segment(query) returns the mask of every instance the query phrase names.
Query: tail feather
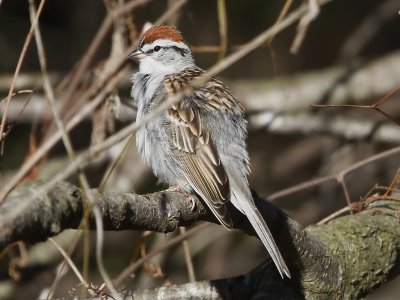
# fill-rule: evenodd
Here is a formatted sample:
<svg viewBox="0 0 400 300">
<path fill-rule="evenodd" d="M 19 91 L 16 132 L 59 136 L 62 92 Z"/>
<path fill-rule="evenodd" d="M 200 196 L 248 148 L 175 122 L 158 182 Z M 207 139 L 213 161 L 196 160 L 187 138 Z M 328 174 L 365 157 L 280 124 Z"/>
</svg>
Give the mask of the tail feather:
<svg viewBox="0 0 400 300">
<path fill-rule="evenodd" d="M 285 274 L 289 279 L 291 277 L 290 272 L 278 248 L 270 231 L 261 214 L 255 206 L 254 204 L 247 200 L 242 200 L 241 206 L 246 216 L 247 217 L 269 253 L 280 274 L 283 279 Z"/>
<path fill-rule="evenodd" d="M 231 201 L 248 219 L 259 237 L 270 255 L 276 267 L 283 279 L 285 274 L 288 278 L 291 278 L 290 272 L 274 240 L 273 236 L 260 212 L 259 212 L 254 203 L 247 181 L 242 178 L 237 178 L 237 176 L 230 176 L 230 181 L 232 193 Z"/>
</svg>

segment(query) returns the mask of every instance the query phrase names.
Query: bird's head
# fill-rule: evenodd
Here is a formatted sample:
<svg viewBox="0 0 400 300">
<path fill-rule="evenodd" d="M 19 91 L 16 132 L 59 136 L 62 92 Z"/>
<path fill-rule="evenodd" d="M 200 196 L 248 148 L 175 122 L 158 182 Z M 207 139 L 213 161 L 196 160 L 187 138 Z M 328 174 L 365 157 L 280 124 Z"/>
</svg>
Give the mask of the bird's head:
<svg viewBox="0 0 400 300">
<path fill-rule="evenodd" d="M 178 72 L 194 64 L 192 54 L 190 48 L 184 41 L 181 33 L 173 26 L 163 26 L 162 25 L 152 27 L 145 32 L 138 46 L 128 57 L 139 61 L 140 65 L 140 71 L 147 74 L 158 73 L 169 74 Z"/>
</svg>

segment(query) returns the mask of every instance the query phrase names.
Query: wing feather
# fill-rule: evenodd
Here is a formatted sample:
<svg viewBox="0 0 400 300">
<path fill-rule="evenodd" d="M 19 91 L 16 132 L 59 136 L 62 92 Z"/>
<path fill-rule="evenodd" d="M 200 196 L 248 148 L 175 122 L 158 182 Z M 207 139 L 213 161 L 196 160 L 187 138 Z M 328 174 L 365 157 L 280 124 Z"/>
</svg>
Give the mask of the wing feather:
<svg viewBox="0 0 400 300">
<path fill-rule="evenodd" d="M 202 198 L 214 214 L 224 227 L 228 228 L 232 228 L 232 222 L 225 204 L 230 200 L 230 191 L 228 177 L 219 157 L 217 151 L 208 131 L 203 128 L 203 121 L 201 116 L 199 110 L 192 107 L 188 108 L 184 108 L 180 105 L 176 105 L 168 111 L 171 119 L 170 130 L 172 144 L 180 158 L 181 168 L 183 169 L 186 179 L 192 187 Z"/>
<path fill-rule="evenodd" d="M 222 164 L 215 145 L 207 129 L 204 125 L 204 113 L 214 110 L 222 111 L 231 110 L 240 115 L 243 112 L 241 106 L 237 102 L 231 92 L 217 79 L 213 78 L 202 86 L 195 89 L 192 95 L 184 97 L 180 102 L 174 105 L 169 109 L 168 114 L 170 118 L 170 130 L 172 145 L 177 152 L 182 169 L 186 179 L 192 187 L 202 198 L 222 224 L 228 229 L 232 227 L 232 222 L 225 204 L 230 200 L 231 192 L 227 173 Z M 179 73 L 167 75 L 164 81 L 165 88 L 170 95 L 177 93 L 181 88 L 190 88 L 189 84 L 192 79 L 202 76 L 205 72 L 199 67 L 188 68 Z"/>
</svg>

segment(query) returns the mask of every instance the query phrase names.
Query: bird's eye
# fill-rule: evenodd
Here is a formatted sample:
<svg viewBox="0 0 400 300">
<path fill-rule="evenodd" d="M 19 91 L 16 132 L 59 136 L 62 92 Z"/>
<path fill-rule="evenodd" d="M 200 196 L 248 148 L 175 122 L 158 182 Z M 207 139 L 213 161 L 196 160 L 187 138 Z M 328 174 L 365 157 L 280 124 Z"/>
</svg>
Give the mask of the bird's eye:
<svg viewBox="0 0 400 300">
<path fill-rule="evenodd" d="M 154 52 L 158 52 L 161 48 L 160 46 L 155 46 L 153 49 Z"/>
</svg>

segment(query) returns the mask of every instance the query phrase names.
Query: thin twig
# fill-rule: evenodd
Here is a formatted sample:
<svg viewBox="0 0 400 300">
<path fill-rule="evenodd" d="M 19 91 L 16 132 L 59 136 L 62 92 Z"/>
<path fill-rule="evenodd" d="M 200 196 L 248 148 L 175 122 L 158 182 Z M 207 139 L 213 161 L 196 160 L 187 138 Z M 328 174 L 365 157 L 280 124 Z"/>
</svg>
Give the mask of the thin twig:
<svg viewBox="0 0 400 300">
<path fill-rule="evenodd" d="M 182 241 L 182 246 L 184 254 L 185 261 L 189 279 L 189 282 L 195 282 L 196 280 L 195 272 L 194 270 L 194 266 L 192 258 L 189 244 L 187 240 L 186 239 Z M 186 233 L 186 228 L 181 226 L 182 227 L 179 227 L 180 234 L 183 235 Z"/>
<path fill-rule="evenodd" d="M 299 23 L 296 36 L 290 49 L 291 54 L 297 54 L 302 43 L 308 30 L 310 23 L 318 16 L 320 9 L 317 0 L 307 0 L 308 2 L 308 10 L 306 14 L 302 17 Z"/>
<path fill-rule="evenodd" d="M 352 207 L 350 206 L 346 206 L 341 209 L 335 212 L 328 216 L 316 223 L 316 225 L 320 225 L 325 224 L 332 220 L 337 218 L 350 211 L 351 213 L 352 211 Z"/>
<path fill-rule="evenodd" d="M 233 53 L 228 56 L 217 64 L 210 68 L 207 72 L 207 79 L 209 79 L 213 76 L 217 75 L 228 67 L 265 43 L 270 37 L 274 36 L 278 33 L 284 29 L 288 27 L 298 20 L 306 11 L 306 7 L 303 5 L 296 10 L 290 14 L 281 22 L 269 28 L 263 32 L 247 43 L 244 47 Z M 325 3 L 331 0 L 324 0 Z M 200 82 L 200 78 L 196 80 Z M 195 81 L 193 83 L 197 82 Z"/>
<path fill-rule="evenodd" d="M 102 251 L 103 251 L 104 239 L 104 233 L 102 216 L 100 210 L 96 207 L 92 207 L 93 212 L 95 216 L 96 228 L 96 260 L 99 271 L 109 291 L 110 291 L 112 296 L 116 299 L 118 298 L 117 293 L 109 276 L 106 270 L 104 265 Z"/>
<path fill-rule="evenodd" d="M 20 90 L 12 93 L 11 97 L 13 97 L 17 95 L 24 94 L 31 94 L 35 91 L 32 89 L 28 89 L 24 90 Z M 0 106 L 3 102 L 6 102 L 8 98 L 9 97 L 7 97 L 3 98 L 0 102 Z"/>
<path fill-rule="evenodd" d="M 5 129 L 5 126 L 7 118 L 7 113 L 8 109 L 11 99 L 11 95 L 12 95 L 14 91 L 14 87 L 18 76 L 24 59 L 29 45 L 31 41 L 33 33 L 35 26 L 37 23 L 40 15 L 44 6 L 46 0 L 41 0 L 35 17 L 25 41 L 20 55 L 18 61 L 10 87 L 7 98 L 0 126 L 0 139 L 3 135 L 3 133 Z"/>
<path fill-rule="evenodd" d="M 386 101 L 394 95 L 400 91 L 400 85 L 397 86 L 384 96 L 373 104 L 374 107 L 378 107 L 379 106 L 384 102 Z"/>
<path fill-rule="evenodd" d="M 367 105 L 345 104 L 340 104 L 336 105 L 334 104 L 311 104 L 310 107 L 313 108 L 352 108 L 365 109 L 369 109 L 374 110 L 385 116 L 388 119 L 400 126 L 400 120 L 397 120 L 381 109 L 379 106 L 386 101 L 395 94 L 400 91 L 400 85 L 398 85 L 383 97 L 371 105 Z"/>
<path fill-rule="evenodd" d="M 382 152 L 372 156 L 360 161 L 361 162 L 356 163 L 340 172 L 341 176 L 346 176 L 355 170 L 374 162 L 400 153 L 400 146 L 393 148 Z"/>
<path fill-rule="evenodd" d="M 45 52 L 42 41 L 41 36 L 39 23 L 37 22 L 34 29 L 36 42 L 43 79 L 44 90 L 47 96 L 53 115 L 55 121 L 58 128 L 61 133 L 61 137 L 71 161 L 72 163 L 76 159 L 76 155 L 69 137 L 55 105 L 55 98 L 54 91 L 47 72 L 47 64 Z M 103 229 L 102 221 L 102 217 L 99 210 L 95 205 L 95 199 L 89 191 L 90 187 L 87 179 L 84 173 L 80 169 L 78 173 L 80 183 L 85 193 L 85 197 L 89 202 L 93 210 L 96 222 L 97 234 L 96 257 L 99 270 L 108 288 L 114 296 L 118 294 L 113 287 L 107 273 L 105 271 L 101 255 L 103 244 L 103 232 L 99 232 Z M 35 5 L 33 0 L 29 0 L 29 4 L 31 19 L 33 24 L 36 13 Z M 89 255 L 85 258 L 89 261 Z"/>
<path fill-rule="evenodd" d="M 384 195 L 386 197 L 390 196 L 389 195 L 395 187 L 398 182 L 397 182 L 400 177 L 400 169 L 398 169 L 396 173 L 389 186 Z"/>
<path fill-rule="evenodd" d="M 119 8 L 113 11 L 112 10 L 112 14 L 107 14 L 95 36 L 92 41 L 89 48 L 82 58 L 80 63 L 78 66 L 74 76 L 73 76 L 68 88 L 63 99 L 72 99 L 72 96 L 86 71 L 91 61 L 102 42 L 111 28 L 113 24 L 114 19 L 135 9 L 136 7 L 147 4 L 149 0 L 134 0 L 125 4 Z"/>
<path fill-rule="evenodd" d="M 29 93 L 28 99 L 24 102 L 23 107 L 20 109 L 12 123 L 6 122 L 6 127 L 8 128 L 4 130 L 2 136 L 0 136 L 0 156 L 3 155 L 4 151 L 5 141 L 6 138 L 10 133 L 15 124 L 19 119 L 29 103 L 32 98 L 34 91 L 32 90 L 22 90 L 20 91 L 15 92 L 11 95 L 13 96 L 21 94 Z M 3 101 L 7 99 L 6 97 Z"/>
<path fill-rule="evenodd" d="M 155 22 L 154 21 L 154 25 L 159 25 L 164 23 L 172 16 L 178 11 L 182 8 L 182 6 L 186 4 L 188 0 L 179 0 L 174 3 L 174 4 L 170 6 L 166 12 Z"/>
<path fill-rule="evenodd" d="M 48 152 L 61 138 L 61 132 L 57 131 L 46 139 L 44 142 L 36 151 L 20 168 L 3 188 L 0 192 L 0 203 L 4 200 L 9 193 L 21 180 Z M 103 86 L 103 90 L 89 103 L 82 108 L 65 126 L 66 131 L 69 131 L 73 128 L 82 120 L 94 110 L 112 90 L 113 86 L 112 80 L 108 82 L 105 82 L 105 86 Z"/>
<path fill-rule="evenodd" d="M 66 260 L 63 260 L 58 266 L 58 270 L 50 287 L 48 290 L 49 290 L 46 300 L 49 299 L 56 289 L 62 278 L 66 273 L 65 267 L 66 268 L 68 264 Z M 75 250 L 75 249 L 78 244 L 83 233 L 82 229 L 81 231 L 77 231 L 76 235 L 74 236 L 74 240 L 72 241 L 68 250 L 67 256 L 70 257 Z"/>
<path fill-rule="evenodd" d="M 348 205 L 351 205 L 352 201 L 351 200 L 350 194 L 345 180 L 344 176 L 341 176 L 340 172 L 339 175 L 337 177 L 337 181 L 341 184 L 344 194 L 346 201 Z"/>
<path fill-rule="evenodd" d="M 117 278 L 113 280 L 114 286 L 120 286 L 122 282 L 126 278 L 128 278 L 131 274 L 135 272 L 137 268 L 141 266 L 145 262 L 152 257 L 161 252 L 177 244 L 193 235 L 199 231 L 211 224 L 209 223 L 203 223 L 188 230 L 183 234 L 178 235 L 175 237 L 170 239 L 157 248 L 148 253 L 124 269 Z"/>
<path fill-rule="evenodd" d="M 49 237 L 48 239 L 58 250 L 64 258 L 65 262 L 66 261 L 77 277 L 81 284 L 87 288 L 88 286 L 88 284 L 84 279 L 76 266 L 69 256 L 64 250 L 53 238 Z"/>
<path fill-rule="evenodd" d="M 346 176 L 355 170 L 374 162 L 400 153 L 400 146 L 387 150 L 362 160 L 339 172 L 338 173 L 329 175 L 311 180 L 309 180 L 274 193 L 268 196 L 267 199 L 269 201 L 273 201 L 277 199 L 300 191 L 305 190 L 329 181 L 335 181 L 340 182 L 338 178 L 342 177 L 344 181 Z"/>
<path fill-rule="evenodd" d="M 293 2 L 293 0 L 286 0 L 284 6 L 280 12 L 276 21 L 275 20 L 275 24 L 276 24 L 282 21 L 282 20 L 288 13 L 291 6 Z M 272 37 L 267 40 L 267 45 L 270 46 L 271 46 L 274 39 L 274 37 Z"/>
<path fill-rule="evenodd" d="M 54 91 L 47 72 L 47 64 L 45 52 L 42 41 L 40 30 L 39 23 L 34 24 L 34 19 L 36 14 L 36 10 L 35 5 L 33 0 L 29 0 L 30 13 L 32 25 L 35 25 L 34 30 L 35 37 L 42 74 L 43 80 L 43 87 L 51 108 L 53 115 L 55 121 L 61 133 L 61 137 L 66 148 L 68 154 L 73 161 L 75 157 L 74 150 L 70 139 L 66 131 L 63 123 L 56 108 L 55 103 L 55 98 Z"/>
<path fill-rule="evenodd" d="M 267 198 L 268 201 L 274 201 L 280 198 L 299 192 L 303 190 L 309 189 L 316 186 L 329 181 L 337 181 L 337 177 L 334 173 L 333 175 L 329 175 L 322 177 L 310 180 L 308 180 L 299 184 L 294 185 L 288 188 L 286 188 L 280 191 L 275 192 L 269 195 Z"/>
<path fill-rule="evenodd" d="M 267 40 L 266 45 L 268 49 L 268 52 L 270 56 L 273 70 L 276 77 L 279 85 L 282 85 L 282 81 L 279 79 L 281 78 L 279 70 L 279 66 L 277 62 L 277 59 L 275 49 L 274 49 L 272 44 L 274 39 L 274 36 L 273 36 Z M 291 6 L 293 2 L 293 0 L 286 0 L 284 6 L 280 12 L 277 19 L 276 18 L 275 24 L 281 22 L 283 18 L 287 15 Z M 285 87 L 281 87 L 282 92 L 287 90 L 287 88 Z"/>
<path fill-rule="evenodd" d="M 228 41 L 227 34 L 228 29 L 226 28 L 228 27 L 227 20 L 226 5 L 225 0 L 217 0 L 217 9 L 218 15 L 219 29 L 220 39 L 219 56 L 219 60 L 223 59 L 226 53 Z"/>
</svg>

